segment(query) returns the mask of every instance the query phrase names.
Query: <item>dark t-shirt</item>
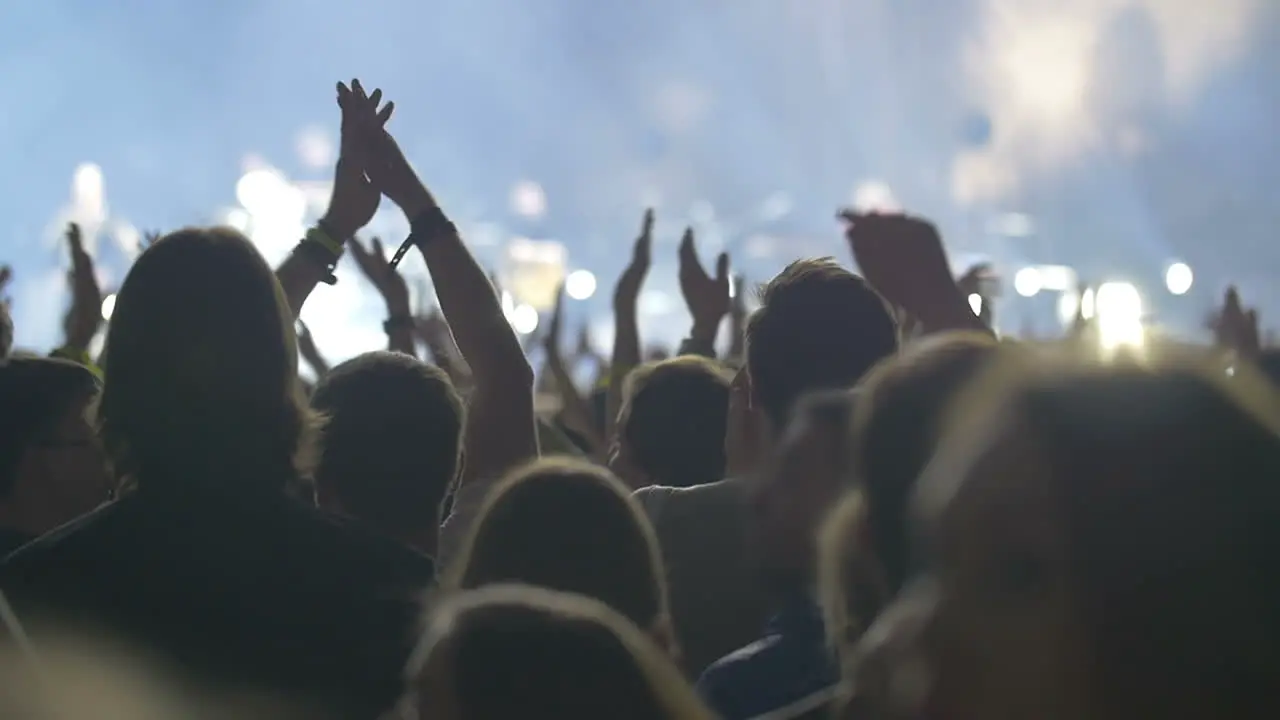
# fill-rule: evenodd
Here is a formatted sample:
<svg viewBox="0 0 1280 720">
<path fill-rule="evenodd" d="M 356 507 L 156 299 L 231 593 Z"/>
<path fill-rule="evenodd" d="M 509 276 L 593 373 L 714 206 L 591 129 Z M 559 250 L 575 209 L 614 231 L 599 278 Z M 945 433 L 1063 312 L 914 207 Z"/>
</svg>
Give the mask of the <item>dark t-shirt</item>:
<svg viewBox="0 0 1280 720">
<path fill-rule="evenodd" d="M 6 527 L 0 527 L 0 560 L 19 548 L 35 539 L 34 536 Z"/>
<path fill-rule="evenodd" d="M 198 681 L 240 691 L 265 692 L 332 712 L 335 717 L 373 718 L 393 704 L 400 692 L 403 666 L 412 647 L 421 596 L 434 579 L 432 559 L 330 517 L 281 494 L 255 497 L 208 491 L 150 491 L 144 488 L 24 547 L 0 565 L 0 583 L 38 644 L 43 620 L 69 621 L 132 643 L 166 666 Z"/>
</svg>

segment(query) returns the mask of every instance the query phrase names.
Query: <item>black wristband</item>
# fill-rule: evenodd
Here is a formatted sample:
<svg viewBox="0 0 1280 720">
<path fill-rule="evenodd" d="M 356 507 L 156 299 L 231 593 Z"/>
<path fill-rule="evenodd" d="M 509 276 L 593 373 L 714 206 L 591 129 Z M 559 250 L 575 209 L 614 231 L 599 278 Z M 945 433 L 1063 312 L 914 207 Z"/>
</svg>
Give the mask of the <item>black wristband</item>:
<svg viewBox="0 0 1280 720">
<path fill-rule="evenodd" d="M 391 267 L 396 268 L 410 247 L 416 245 L 421 248 L 433 238 L 448 234 L 457 235 L 457 228 L 447 217 L 439 206 L 434 206 L 413 217 L 410 222 L 411 232 L 394 254 L 390 262 Z"/>
<path fill-rule="evenodd" d="M 412 330 L 415 325 L 415 321 L 413 317 L 409 315 L 393 315 L 383 322 L 383 329 L 388 335 L 397 330 Z"/>
</svg>

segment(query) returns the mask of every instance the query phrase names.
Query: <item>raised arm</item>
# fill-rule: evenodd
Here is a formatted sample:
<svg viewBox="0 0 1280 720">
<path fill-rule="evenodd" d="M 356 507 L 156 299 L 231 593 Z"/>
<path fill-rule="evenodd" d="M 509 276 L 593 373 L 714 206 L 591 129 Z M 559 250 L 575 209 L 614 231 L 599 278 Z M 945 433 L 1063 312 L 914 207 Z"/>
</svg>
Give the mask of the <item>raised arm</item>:
<svg viewBox="0 0 1280 720">
<path fill-rule="evenodd" d="M 276 270 L 276 275 L 294 317 L 298 317 L 307 297 L 318 284 L 334 282 L 332 273 L 347 241 L 369 222 L 378 208 L 382 196 L 365 176 L 363 169 L 366 160 L 367 150 L 360 134 L 356 132 L 355 119 L 363 114 L 368 116 L 368 123 L 380 127 L 390 118 L 394 106 L 389 103 L 380 111 L 381 91 L 376 89 L 371 96 L 353 96 L 340 82 L 338 90 L 338 104 L 341 110 L 340 147 L 330 204 L 323 217 Z"/>
<path fill-rule="evenodd" d="M 921 323 L 925 333 L 961 330 L 991 333 L 990 329 L 973 312 L 952 275 L 943 244 L 935 227 L 925 219 L 899 214 L 865 214 L 843 211 L 839 216 L 847 225 L 846 235 L 856 262 L 867 281 L 887 300 Z"/>
<path fill-rule="evenodd" d="M 565 294 L 562 286 L 558 293 L 556 304 L 547 330 L 543 338 L 543 345 L 546 356 L 547 369 L 553 377 L 556 391 L 562 402 L 562 416 L 566 424 L 579 435 L 590 446 L 585 449 L 592 458 L 604 460 L 607 449 L 606 444 L 599 434 L 589 406 L 583 397 L 579 394 L 564 360 L 561 348 L 561 339 L 563 323 L 563 306 Z"/>
<path fill-rule="evenodd" d="M 451 515 L 442 526 L 438 560 L 446 566 L 489 489 L 506 471 L 537 456 L 533 393 L 533 374 L 514 331 L 507 322 L 492 284 L 405 158 L 393 137 L 383 128 L 365 102 L 354 103 L 363 108 L 360 126 L 370 154 L 364 170 L 371 181 L 406 213 L 412 228 L 411 242 L 422 252 L 443 314 L 473 378 L 464 439 L 465 465 Z M 364 93 L 358 82 L 353 82 L 351 93 L 360 99 Z"/>
<path fill-rule="evenodd" d="M 607 394 L 605 426 L 607 441 L 613 441 L 617 416 L 622 404 L 622 386 L 628 374 L 641 362 L 637 312 L 639 293 L 651 264 L 652 234 L 654 215 L 652 209 L 645 211 L 641 232 L 634 245 L 632 258 L 617 282 L 613 299 L 615 331 Z"/>
<path fill-rule="evenodd" d="M 380 239 L 375 237 L 368 250 L 356 238 L 349 242 L 351 253 L 363 275 L 375 286 L 385 303 L 387 316 L 383 326 L 388 338 L 388 349 L 410 355 L 416 355 L 415 331 L 415 321 L 410 307 L 408 287 L 404 279 L 389 263 Z"/>
<path fill-rule="evenodd" d="M 721 321 L 730 310 L 729 256 L 722 252 L 717 259 L 715 277 L 709 276 L 698 258 L 692 227 L 684 232 L 679 251 L 678 277 L 682 295 L 692 318 L 692 328 L 689 336 L 681 345 L 679 354 L 692 354 L 712 358 L 716 356 L 715 343 Z"/>
</svg>

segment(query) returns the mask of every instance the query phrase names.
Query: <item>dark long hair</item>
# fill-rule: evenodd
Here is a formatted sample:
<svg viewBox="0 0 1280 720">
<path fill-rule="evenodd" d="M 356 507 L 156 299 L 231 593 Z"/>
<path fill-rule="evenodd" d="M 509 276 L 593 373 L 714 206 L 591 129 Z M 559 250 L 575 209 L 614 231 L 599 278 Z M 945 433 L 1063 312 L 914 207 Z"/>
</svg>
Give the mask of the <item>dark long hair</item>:
<svg viewBox="0 0 1280 720">
<path fill-rule="evenodd" d="M 296 481 L 313 454 L 314 423 L 296 376 L 296 346 L 291 315 L 272 271 L 246 237 L 228 228 L 190 228 L 171 233 L 150 246 L 135 262 L 119 291 L 106 343 L 103 392 L 96 413 L 99 432 L 118 480 L 140 487 L 173 485 L 278 490 Z"/>
</svg>

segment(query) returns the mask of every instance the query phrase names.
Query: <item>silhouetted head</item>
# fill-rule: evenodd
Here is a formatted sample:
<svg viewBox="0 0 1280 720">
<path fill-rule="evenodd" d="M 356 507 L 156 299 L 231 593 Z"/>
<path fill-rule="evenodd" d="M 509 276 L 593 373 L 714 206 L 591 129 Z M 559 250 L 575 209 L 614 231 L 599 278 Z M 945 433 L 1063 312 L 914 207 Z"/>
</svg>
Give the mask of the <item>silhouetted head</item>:
<svg viewBox="0 0 1280 720">
<path fill-rule="evenodd" d="M 240 491 L 279 491 L 296 481 L 314 436 L 312 416 L 302 396 L 296 372 L 297 355 L 291 315 L 272 271 L 244 235 L 227 228 L 190 228 L 168 234 L 147 248 L 136 260 L 119 291 L 106 341 L 104 387 L 97 413 L 100 433 L 117 477 L 133 479 L 140 488 L 205 486 Z"/>
<path fill-rule="evenodd" d="M 417 717 L 444 720 L 508 720 L 512 718 L 560 718 L 566 720 L 710 720 L 710 716 L 676 668 L 642 632 L 613 609 L 588 597 L 530 587 L 497 585 L 456 595 L 432 612 L 428 632 L 407 668 L 411 688 L 407 704 L 417 710 Z"/>
<path fill-rule="evenodd" d="M 1233 380 L 1182 368 L 1030 367 L 1000 363 L 957 404 L 957 424 L 946 432 L 919 485 L 919 570 L 906 590 L 867 635 L 858 687 L 868 689 L 902 687 L 890 679 L 908 672 L 914 681 L 904 700 L 929 717 L 966 718 L 1009 717 L 1126 719 L 1144 717 L 1192 719 L 1276 717 L 1280 712 L 1274 689 L 1280 666 L 1280 523 L 1280 423 L 1264 383 L 1242 367 Z"/>
<path fill-rule="evenodd" d="M 624 402 L 618 419 L 618 443 L 610 457 L 610 468 L 631 487 L 637 488 L 655 484 L 682 487 L 716 481 L 723 478 L 725 467 L 724 444 L 729 402 L 729 388 L 732 377 L 728 370 L 714 361 L 695 356 L 683 356 L 636 368 L 628 377 Z"/>
<path fill-rule="evenodd" d="M 746 329 L 747 354 L 746 365 L 751 382 L 753 404 L 761 408 L 775 435 L 782 429 L 795 402 L 804 394 L 814 390 L 851 388 L 878 362 L 898 350 L 898 328 L 884 300 L 864 280 L 829 258 L 794 261 L 760 290 L 760 307 L 749 319 Z"/>
<path fill-rule="evenodd" d="M 582 461 L 562 458 L 537 461 L 519 469 L 494 489 L 474 525 L 471 536 L 455 568 L 457 588 L 469 589 L 495 583 L 515 582 L 582 594 L 602 601 L 675 649 L 670 633 L 665 576 L 654 530 L 627 490 L 609 471 Z"/>
<path fill-rule="evenodd" d="M 442 502 L 458 472 L 463 423 L 463 404 L 447 375 L 438 368 L 405 354 L 381 351 L 364 354 L 334 367 L 317 385 L 311 397 L 312 408 L 326 416 L 321 455 L 315 476 L 320 506 L 359 519 L 378 531 L 429 552 L 433 551 Z"/>
</svg>

